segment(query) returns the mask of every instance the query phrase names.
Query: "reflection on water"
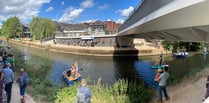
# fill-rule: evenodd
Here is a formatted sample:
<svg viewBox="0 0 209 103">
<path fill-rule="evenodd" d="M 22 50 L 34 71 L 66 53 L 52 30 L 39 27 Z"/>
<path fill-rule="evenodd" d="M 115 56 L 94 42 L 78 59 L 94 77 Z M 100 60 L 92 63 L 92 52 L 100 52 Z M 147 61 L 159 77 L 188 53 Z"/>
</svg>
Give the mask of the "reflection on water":
<svg viewBox="0 0 209 103">
<path fill-rule="evenodd" d="M 157 86 L 157 84 L 154 80 L 154 76 L 155 78 L 156 73 L 152 68 L 151 70 L 152 63 L 149 61 L 138 61 L 136 62 L 135 63 L 135 67 L 139 75 L 137 76 L 140 78 L 144 80 L 145 85 L 146 85 L 151 88 L 156 88 Z"/>
<path fill-rule="evenodd" d="M 72 64 L 76 61 L 78 62 L 78 65 L 80 69 L 79 71 L 83 78 L 88 78 L 93 81 L 90 83 L 92 83 L 98 79 L 98 78 L 102 78 L 102 83 L 107 84 L 112 84 L 119 78 L 125 78 L 131 80 L 137 79 L 141 79 L 145 81 L 145 84 L 149 87 L 154 88 L 155 86 L 154 78 L 155 74 L 155 71 L 150 68 L 150 67 L 153 63 L 158 62 L 159 56 L 136 57 L 98 57 L 86 56 L 82 56 L 67 54 L 58 53 L 47 51 L 31 48 L 16 45 L 12 47 L 14 47 L 18 49 L 20 51 L 24 53 L 26 61 L 27 60 L 36 59 L 40 62 L 43 58 L 47 60 L 51 63 L 52 67 L 49 77 L 54 85 L 62 85 L 64 84 L 62 80 L 61 79 L 62 72 L 68 68 Z M 163 64 L 168 64 L 169 66 L 169 72 L 171 76 L 171 79 L 181 78 L 187 74 L 204 68 L 208 65 L 209 61 L 209 59 L 208 55 L 204 55 L 200 53 L 199 54 L 195 54 L 189 53 L 191 54 L 188 58 L 176 59 L 169 55 L 164 55 L 163 58 Z"/>
</svg>

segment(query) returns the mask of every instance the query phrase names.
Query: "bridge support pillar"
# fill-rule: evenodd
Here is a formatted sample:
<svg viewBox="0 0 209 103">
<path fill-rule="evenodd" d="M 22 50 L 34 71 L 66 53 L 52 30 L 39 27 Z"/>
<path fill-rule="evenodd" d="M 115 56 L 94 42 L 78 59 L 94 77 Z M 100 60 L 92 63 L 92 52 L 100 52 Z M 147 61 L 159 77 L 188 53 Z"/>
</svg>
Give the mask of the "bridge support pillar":
<svg viewBox="0 0 209 103">
<path fill-rule="evenodd" d="M 127 36 L 119 36 L 117 37 L 116 38 L 116 43 L 117 45 L 116 46 L 120 48 L 134 48 L 134 42 L 133 44 L 134 38 L 131 38 Z"/>
</svg>

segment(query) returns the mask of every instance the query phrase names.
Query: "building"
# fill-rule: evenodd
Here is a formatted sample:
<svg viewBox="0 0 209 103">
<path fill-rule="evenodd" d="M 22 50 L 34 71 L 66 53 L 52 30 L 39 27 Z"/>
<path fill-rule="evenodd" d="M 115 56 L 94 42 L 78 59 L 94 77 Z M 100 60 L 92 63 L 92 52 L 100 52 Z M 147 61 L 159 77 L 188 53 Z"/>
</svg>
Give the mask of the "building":
<svg viewBox="0 0 209 103">
<path fill-rule="evenodd" d="M 116 34 L 118 32 L 118 28 L 119 28 L 121 24 L 111 21 L 106 21 L 106 29 L 107 33 L 105 34 Z"/>
<path fill-rule="evenodd" d="M 55 25 L 56 23 L 58 29 L 56 30 L 61 31 L 63 32 L 62 36 L 76 36 L 74 37 L 82 36 L 91 35 L 95 36 L 104 35 L 112 35 L 117 33 L 118 31 L 118 29 L 121 24 L 115 23 L 117 22 L 110 21 L 106 21 L 104 22 L 100 21 L 97 21 L 93 22 L 85 23 L 75 24 L 71 24 L 55 22 Z M 59 35 L 61 35 L 61 34 L 59 32 Z"/>
</svg>

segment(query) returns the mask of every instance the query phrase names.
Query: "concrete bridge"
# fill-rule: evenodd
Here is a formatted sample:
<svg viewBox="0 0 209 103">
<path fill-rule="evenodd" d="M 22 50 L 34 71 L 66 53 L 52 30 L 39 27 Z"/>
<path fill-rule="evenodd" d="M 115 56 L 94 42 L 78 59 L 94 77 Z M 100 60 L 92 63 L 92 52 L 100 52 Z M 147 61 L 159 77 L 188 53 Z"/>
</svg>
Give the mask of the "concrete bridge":
<svg viewBox="0 0 209 103">
<path fill-rule="evenodd" d="M 123 45 L 132 45 L 134 37 L 135 38 L 144 38 L 148 40 L 156 39 L 161 40 L 170 40 L 194 42 L 209 42 L 209 0 L 143 0 L 141 1 L 141 5 L 136 8 L 134 12 L 125 22 L 119 29 L 119 31 L 117 35 L 117 41 L 120 46 Z"/>
</svg>

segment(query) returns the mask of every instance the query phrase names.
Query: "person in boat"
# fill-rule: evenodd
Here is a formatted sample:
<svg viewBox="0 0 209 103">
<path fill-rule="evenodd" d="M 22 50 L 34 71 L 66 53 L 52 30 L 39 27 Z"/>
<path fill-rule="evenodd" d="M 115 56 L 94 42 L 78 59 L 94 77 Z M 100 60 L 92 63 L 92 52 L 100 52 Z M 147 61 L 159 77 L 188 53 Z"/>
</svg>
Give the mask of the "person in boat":
<svg viewBox="0 0 209 103">
<path fill-rule="evenodd" d="M 66 71 L 66 75 L 69 77 L 71 74 L 71 69 L 69 69 Z"/>
<path fill-rule="evenodd" d="M 203 49 L 203 53 L 206 53 L 207 52 L 207 48 L 205 46 Z"/>
<path fill-rule="evenodd" d="M 71 68 L 72 68 L 71 71 L 73 77 L 75 78 L 78 74 L 78 67 L 77 62 L 73 64 Z"/>
<path fill-rule="evenodd" d="M 160 55 L 159 60 L 159 64 L 161 67 L 162 63 L 162 55 Z"/>
</svg>

